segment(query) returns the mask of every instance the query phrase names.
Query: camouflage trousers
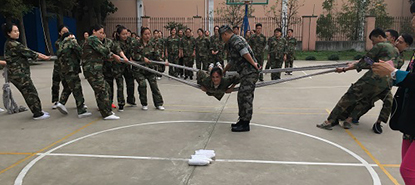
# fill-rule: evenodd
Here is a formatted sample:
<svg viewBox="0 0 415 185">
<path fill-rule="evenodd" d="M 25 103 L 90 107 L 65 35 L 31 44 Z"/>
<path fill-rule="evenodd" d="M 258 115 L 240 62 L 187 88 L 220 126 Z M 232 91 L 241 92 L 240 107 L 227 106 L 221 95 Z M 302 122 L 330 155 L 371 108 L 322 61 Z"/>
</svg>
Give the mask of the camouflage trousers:
<svg viewBox="0 0 415 185">
<path fill-rule="evenodd" d="M 257 72 L 246 75 L 240 75 L 240 83 L 239 90 L 237 95 L 238 109 L 239 120 L 244 121 L 249 121 L 252 119 L 253 109 L 253 103 L 254 97 L 255 85 L 258 80 L 258 76 L 259 76 L 258 72 Z"/>
<path fill-rule="evenodd" d="M 26 103 L 33 114 L 33 117 L 38 117 L 43 115 L 41 102 L 38 96 L 37 90 L 36 89 L 29 75 L 23 77 L 19 76 L 9 76 L 9 80 L 12 84 L 16 86 L 16 87 L 21 93 L 24 98 Z"/>
<path fill-rule="evenodd" d="M 365 83 L 365 81 L 363 80 L 358 80 L 358 81 L 350 86 L 348 90 L 341 98 L 331 112 L 327 120 L 333 123 L 339 120 L 344 120 L 349 117 L 351 116 L 352 112 L 356 107 L 358 104 L 358 102 L 365 101 L 365 99 L 369 99 L 369 100 L 373 99 L 378 96 L 387 89 L 382 89 L 378 86 L 374 84 Z"/>
<path fill-rule="evenodd" d="M 114 95 L 114 80 L 116 81 L 117 89 L 117 102 L 119 106 L 124 106 L 125 104 L 124 91 L 124 83 L 123 76 L 122 76 L 127 66 L 127 65 L 122 63 L 106 62 L 107 64 L 104 63 L 104 78 L 107 83 L 108 83 L 109 87 L 109 98 L 111 102 L 111 104 L 113 103 Z"/>
<path fill-rule="evenodd" d="M 209 61 L 209 57 L 207 56 L 197 56 L 196 59 L 196 68 L 202 70 L 208 70 L 208 67 L 211 61 Z"/>
<path fill-rule="evenodd" d="M 69 97 L 65 97 L 66 93 L 68 95 L 72 93 L 74 97 L 76 103 L 77 111 L 78 114 L 82 114 L 86 112 L 86 108 L 84 106 L 85 102 L 83 94 L 82 89 L 81 81 L 79 77 L 79 73 L 75 72 L 68 72 L 70 73 L 61 74 L 62 82 L 67 84 L 68 88 L 64 88 L 59 101 L 61 104 L 65 105 Z"/>
<path fill-rule="evenodd" d="M 271 65 L 271 69 L 282 68 L 283 62 L 283 60 L 279 58 L 276 58 L 272 59 Z M 281 79 L 281 73 L 279 72 L 275 73 L 272 73 L 271 76 L 271 80 L 276 80 Z"/>
<path fill-rule="evenodd" d="M 94 92 L 98 108 L 103 118 L 112 115 L 111 103 L 109 97 L 109 86 L 107 82 L 105 80 L 102 71 L 96 71 L 98 70 L 90 71 L 84 69 L 84 74 L 86 78 L 91 86 Z"/>
<path fill-rule="evenodd" d="M 366 98 L 358 102 L 356 106 L 352 112 L 351 115 L 352 118 L 357 120 L 362 116 L 368 112 L 371 108 L 373 108 L 376 101 L 381 100 L 383 101 L 383 105 L 379 115 L 378 118 L 379 121 L 386 123 L 388 120 L 392 110 L 393 100 L 393 96 L 390 90 L 388 89 L 387 89 L 372 99 L 370 99 Z"/>
<path fill-rule="evenodd" d="M 294 54 L 292 53 L 288 54 L 287 53 L 287 58 L 285 62 L 285 68 L 293 68 Z M 285 72 L 287 73 L 290 71 Z"/>
<path fill-rule="evenodd" d="M 162 106 L 164 102 L 162 96 L 158 87 L 156 78 L 156 74 L 151 73 L 146 71 L 138 70 L 134 72 L 134 76 L 138 84 L 139 100 L 140 98 L 141 105 L 146 106 L 148 105 L 147 96 L 147 85 L 146 80 L 148 81 L 152 94 L 154 106 Z"/>
<path fill-rule="evenodd" d="M 52 76 L 52 86 L 51 90 L 52 98 L 52 103 L 57 102 L 61 99 L 59 99 L 59 94 L 60 84 L 62 81 L 63 88 L 67 90 L 68 88 L 67 84 L 61 79 L 60 70 L 59 72 L 59 67 L 56 61 L 55 60 Z M 62 93 L 63 96 L 68 97 L 69 97 L 70 94 L 67 94 L 63 93 L 64 91 Z M 67 99 L 63 102 L 66 103 Z"/>
<path fill-rule="evenodd" d="M 172 76 L 177 76 L 181 74 L 180 71 L 180 70 L 183 71 L 183 70 L 173 67 L 170 67 L 169 65 L 169 70 L 168 74 Z M 178 55 L 173 55 L 169 54 L 168 57 L 168 62 L 174 64 L 179 64 L 179 59 Z"/>
<path fill-rule="evenodd" d="M 179 76 L 183 76 L 184 75 L 184 71 L 186 70 L 177 68 L 176 67 L 177 71 L 176 72 L 178 73 L 175 73 Z M 179 57 L 178 63 L 179 65 L 184 66 L 184 64 L 183 57 L 181 57 L 180 59 Z"/>
<path fill-rule="evenodd" d="M 122 76 L 124 77 L 126 85 L 127 95 L 127 103 L 134 104 L 135 104 L 135 86 L 133 73 L 134 67 L 130 66 L 131 65 L 126 65 L 123 72 L 122 71 Z"/>
<path fill-rule="evenodd" d="M 258 53 L 258 55 L 255 55 L 255 57 L 259 65 L 263 66 L 264 62 L 264 58 L 263 53 L 261 54 L 262 53 Z M 263 81 L 263 73 L 260 73 L 259 76 L 259 80 Z"/>
<path fill-rule="evenodd" d="M 184 56 L 183 58 L 184 66 L 189 67 L 193 67 L 194 63 L 194 57 L 192 56 Z M 184 71 L 185 74 L 184 75 L 188 77 L 193 77 L 193 71 L 185 70 Z"/>
</svg>

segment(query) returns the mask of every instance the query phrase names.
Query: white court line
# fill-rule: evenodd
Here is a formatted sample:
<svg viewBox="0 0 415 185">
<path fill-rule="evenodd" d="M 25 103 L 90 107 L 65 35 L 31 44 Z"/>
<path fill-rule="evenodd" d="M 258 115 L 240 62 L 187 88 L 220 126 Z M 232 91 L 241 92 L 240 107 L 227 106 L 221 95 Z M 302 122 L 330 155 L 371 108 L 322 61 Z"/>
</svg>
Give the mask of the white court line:
<svg viewBox="0 0 415 185">
<path fill-rule="evenodd" d="M 365 167 L 365 164 L 359 163 L 338 163 L 316 162 L 293 161 L 281 161 L 259 160 L 252 160 L 220 159 L 215 159 L 214 162 L 241 163 L 246 163 L 269 164 L 274 164 L 297 165 L 306 165 L 329 166 L 348 166 L 361 167 Z M 159 157 L 137 156 L 123 156 L 113 155 L 109 155 L 81 154 L 58 153 L 45 154 L 47 153 L 40 153 L 36 155 L 54 156 L 75 157 L 103 158 L 110 159 L 127 159 L 148 160 L 171 161 L 187 161 L 190 159 L 188 158 L 169 158 Z M 376 164 L 369 164 L 370 166 L 375 167 L 380 167 Z"/>
<path fill-rule="evenodd" d="M 161 121 L 155 122 L 141 123 L 130 125 L 117 127 L 97 132 L 84 136 L 77 138 L 67 142 L 55 147 L 55 148 L 51 149 L 45 153 L 41 154 L 26 165 L 19 174 L 16 179 L 14 185 L 22 185 L 24 178 L 32 167 L 39 161 L 48 155 L 57 150 L 63 147 L 84 139 L 104 133 L 123 129 L 133 127 L 139 126 L 154 125 L 163 124 L 186 123 L 209 123 L 213 124 L 216 123 L 229 124 L 235 122 L 215 121 L 211 121 L 189 120 L 180 120 L 176 121 Z M 370 175 L 373 181 L 373 185 L 381 185 L 380 179 L 378 175 L 372 166 L 370 166 L 368 162 L 361 157 L 355 153 L 344 147 L 338 144 L 322 138 L 316 136 L 301 132 L 284 128 L 259 124 L 251 123 L 252 126 L 256 126 L 273 129 L 285 131 L 305 136 L 321 141 L 336 147 L 344 151 L 349 154 L 362 163 L 362 165 L 366 168 Z"/>
</svg>

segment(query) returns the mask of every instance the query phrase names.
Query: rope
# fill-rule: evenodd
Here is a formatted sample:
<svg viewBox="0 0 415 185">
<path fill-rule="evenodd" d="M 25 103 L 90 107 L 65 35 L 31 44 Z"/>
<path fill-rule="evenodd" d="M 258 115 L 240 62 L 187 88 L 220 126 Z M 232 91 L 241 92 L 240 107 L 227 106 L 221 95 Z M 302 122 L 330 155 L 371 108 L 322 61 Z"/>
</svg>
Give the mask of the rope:
<svg viewBox="0 0 415 185">
<path fill-rule="evenodd" d="M 349 62 L 342 62 L 344 63 L 328 64 L 322 65 L 308 66 L 304 67 L 290 68 L 281 68 L 273 69 L 263 70 L 260 72 L 265 73 L 274 73 L 278 72 L 295 71 L 302 71 L 313 70 L 324 69 L 328 69 L 340 67 L 347 67 L 347 66 Z"/>
<path fill-rule="evenodd" d="M 195 88 L 200 89 L 200 85 L 172 76 L 162 73 L 139 64 L 139 62 L 133 61 L 124 61 L 126 60 L 121 59 L 121 61 L 129 64 L 144 70 L 160 75 L 164 76 L 193 87 Z M 309 77 L 319 75 L 335 72 L 335 69 L 330 69 L 328 70 L 314 73 L 297 77 L 288 78 L 269 81 L 257 84 L 256 85 L 257 88 L 263 87 L 276 84 L 295 80 Z M 166 62 L 154 61 L 151 60 L 151 62 L 164 65 L 165 63 Z M 347 63 L 343 63 L 345 64 L 330 64 L 331 66 L 336 65 L 337 68 L 340 65 L 347 65 Z M 324 66 L 329 66 L 327 65 L 323 65 L 321 66 L 313 66 L 319 69 L 321 68 L 318 68 Z M 238 91 L 240 87 L 236 87 L 233 91 Z M 193 69 L 192 67 L 192 71 L 198 71 L 200 70 Z M 314 67 L 312 66 L 308 67 L 304 67 L 302 68 L 307 68 Z M 286 68 L 289 69 L 291 68 Z"/>
<path fill-rule="evenodd" d="M 131 65 L 139 68 L 150 72 L 153 73 L 164 76 L 185 84 L 193 87 L 196 88 L 200 89 L 200 85 L 179 78 L 162 73 L 153 69 L 151 69 L 142 65 L 141 66 L 138 62 L 132 61 L 126 61 L 122 59 L 121 60 L 121 61 Z M 164 65 L 166 63 L 162 62 L 160 62 Z M 154 63 L 156 63 L 155 61 Z"/>
<path fill-rule="evenodd" d="M 330 69 L 340 67 L 347 67 L 347 66 L 349 62 L 343 62 L 341 63 L 331 64 L 319 65 L 302 67 L 292 68 L 281 68 L 262 70 L 261 73 L 273 73 L 291 71 L 304 71 L 311 70 L 326 69 Z M 194 68 L 180 65 L 174 64 L 169 63 L 169 66 L 183 69 L 195 72 L 197 72 L 200 70 Z M 161 61 L 159 61 L 149 60 L 153 63 L 158 64 L 165 65 L 165 62 Z M 235 72 L 229 71 L 228 74 L 234 73 Z"/>
<path fill-rule="evenodd" d="M 7 66 L 4 69 L 3 75 L 5 79 L 5 83 L 3 86 L 3 103 L 5 107 L 5 108 L 9 114 L 12 114 L 20 112 L 27 111 L 27 108 L 23 106 L 18 106 L 13 97 L 12 94 L 9 81 L 8 79 Z"/>
</svg>

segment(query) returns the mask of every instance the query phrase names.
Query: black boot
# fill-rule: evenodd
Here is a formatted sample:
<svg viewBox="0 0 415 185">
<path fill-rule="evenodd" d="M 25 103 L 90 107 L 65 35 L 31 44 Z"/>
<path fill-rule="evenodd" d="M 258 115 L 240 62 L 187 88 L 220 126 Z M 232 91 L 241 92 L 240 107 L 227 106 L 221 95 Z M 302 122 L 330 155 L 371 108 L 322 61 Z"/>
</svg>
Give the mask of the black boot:
<svg viewBox="0 0 415 185">
<path fill-rule="evenodd" d="M 240 121 L 240 125 L 238 125 L 234 127 L 232 127 L 231 131 L 234 132 L 245 132 L 250 131 L 250 127 L 249 125 L 250 121 Z"/>
<path fill-rule="evenodd" d="M 238 126 L 242 123 L 241 122 L 239 119 L 238 122 L 235 124 L 231 124 L 231 128 L 233 128 Z"/>
</svg>

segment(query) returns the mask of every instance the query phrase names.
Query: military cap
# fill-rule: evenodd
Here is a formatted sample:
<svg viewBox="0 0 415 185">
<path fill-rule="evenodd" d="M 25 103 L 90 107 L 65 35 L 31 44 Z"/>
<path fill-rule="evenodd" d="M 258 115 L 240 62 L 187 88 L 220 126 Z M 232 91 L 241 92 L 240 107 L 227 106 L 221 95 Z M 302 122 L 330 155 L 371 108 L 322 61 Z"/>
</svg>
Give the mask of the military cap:
<svg viewBox="0 0 415 185">
<path fill-rule="evenodd" d="M 232 30 L 230 26 L 228 25 L 222 25 L 219 29 L 219 33 L 220 35 L 224 33 L 228 30 Z"/>
</svg>

